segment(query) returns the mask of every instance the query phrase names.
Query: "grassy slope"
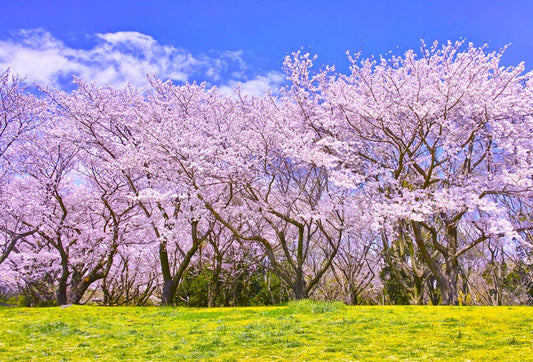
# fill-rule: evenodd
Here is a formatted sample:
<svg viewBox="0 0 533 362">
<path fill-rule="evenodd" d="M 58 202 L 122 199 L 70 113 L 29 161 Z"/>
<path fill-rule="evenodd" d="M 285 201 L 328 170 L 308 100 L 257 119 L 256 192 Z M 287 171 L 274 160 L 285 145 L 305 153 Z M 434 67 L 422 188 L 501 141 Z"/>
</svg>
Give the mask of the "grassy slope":
<svg viewBox="0 0 533 362">
<path fill-rule="evenodd" d="M 99 359 L 104 361 L 131 360 L 223 360 L 228 361 L 245 359 L 268 360 L 324 360 L 337 361 L 398 359 L 411 360 L 533 361 L 533 308 L 517 307 L 344 307 L 306 302 L 284 307 L 210 309 L 109 307 L 29 308 L 0 308 L 0 361 L 46 360 L 59 361 L 63 360 L 78 361 Z"/>
</svg>

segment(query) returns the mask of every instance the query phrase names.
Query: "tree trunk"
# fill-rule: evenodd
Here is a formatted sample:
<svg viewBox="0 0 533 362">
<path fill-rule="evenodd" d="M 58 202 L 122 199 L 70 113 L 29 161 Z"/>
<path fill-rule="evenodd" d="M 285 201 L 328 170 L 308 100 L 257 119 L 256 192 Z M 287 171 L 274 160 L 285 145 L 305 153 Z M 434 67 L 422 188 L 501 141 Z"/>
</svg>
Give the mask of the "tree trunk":
<svg viewBox="0 0 533 362">
<path fill-rule="evenodd" d="M 92 283 L 93 282 L 92 278 L 88 277 L 86 277 L 81 281 L 71 293 L 70 303 L 73 304 L 80 304 L 83 297 L 88 288 Z"/>
<path fill-rule="evenodd" d="M 458 305 L 458 289 L 457 287 L 458 283 L 459 267 L 456 255 L 458 246 L 457 233 L 457 229 L 455 225 L 449 224 L 446 228 L 448 243 L 448 253 L 445 257 L 445 268 L 446 290 L 445 294 L 443 290 L 443 304 L 450 305 Z"/>
<path fill-rule="evenodd" d="M 170 269 L 170 264 L 168 255 L 167 250 L 166 240 L 160 241 L 159 250 L 160 262 L 162 271 L 163 281 L 163 287 L 161 299 L 161 305 L 166 306 L 172 305 L 173 301 L 177 288 L 177 284 L 173 280 Z"/>
<path fill-rule="evenodd" d="M 446 261 L 446 289 L 443 293 L 443 305 L 459 305 L 458 300 L 458 290 L 457 286 L 458 282 L 458 264 L 456 259 L 457 258 L 453 257 Z"/>
<path fill-rule="evenodd" d="M 67 292 L 69 272 L 68 265 L 68 257 L 64 251 L 62 253 L 60 250 L 61 260 L 61 275 L 57 289 L 56 294 L 56 300 L 58 305 L 65 305 L 68 303 L 67 300 L 68 297 Z"/>
<path fill-rule="evenodd" d="M 173 281 L 172 279 L 166 279 L 163 284 L 163 288 L 161 300 L 161 304 L 164 306 L 169 306 L 173 304 L 173 300 L 177 290 L 177 287 L 178 283 Z"/>
<path fill-rule="evenodd" d="M 448 284 L 447 276 L 443 274 L 436 260 L 433 259 L 428 250 L 425 244 L 425 241 L 421 234 L 420 224 L 414 221 L 410 221 L 412 226 L 416 242 L 421 252 L 423 257 L 431 271 L 432 274 L 436 281 L 438 289 L 441 291 L 441 297 L 442 295 L 441 304 L 448 304 L 448 296 L 450 295 L 448 291 Z M 445 260 L 447 260 L 447 255 L 444 255 Z"/>
<path fill-rule="evenodd" d="M 220 278 L 222 263 L 222 255 L 217 255 L 215 259 L 215 266 L 212 277 L 211 277 L 209 290 L 208 297 L 208 307 L 216 307 L 216 302 L 220 294 Z"/>
<path fill-rule="evenodd" d="M 350 286 L 350 291 L 348 297 L 347 304 L 352 305 L 357 305 L 358 303 L 358 299 L 359 291 L 354 286 Z"/>
<path fill-rule="evenodd" d="M 296 271 L 296 279 L 294 282 L 293 286 L 293 290 L 294 296 L 296 300 L 307 299 L 308 297 L 308 293 L 306 289 L 306 284 L 301 270 Z"/>
<path fill-rule="evenodd" d="M 236 272 L 235 273 L 233 277 L 232 294 L 232 306 L 237 306 L 238 302 L 238 293 L 239 279 L 241 276 L 241 274 Z"/>
</svg>

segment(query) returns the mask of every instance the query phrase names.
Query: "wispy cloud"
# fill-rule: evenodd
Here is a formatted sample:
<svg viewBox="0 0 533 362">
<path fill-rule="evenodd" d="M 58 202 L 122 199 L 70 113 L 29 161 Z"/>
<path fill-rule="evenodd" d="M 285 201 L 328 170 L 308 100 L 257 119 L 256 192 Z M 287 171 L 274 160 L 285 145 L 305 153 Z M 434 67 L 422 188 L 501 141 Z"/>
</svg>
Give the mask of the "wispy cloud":
<svg viewBox="0 0 533 362">
<path fill-rule="evenodd" d="M 238 87 L 242 94 L 260 96 L 267 94 L 270 91 L 277 92 L 285 80 L 285 76 L 281 72 L 272 71 L 264 75 L 258 75 L 251 79 L 242 81 L 234 80 L 229 80 L 226 85 L 220 86 L 220 91 L 225 94 L 230 94 L 234 93 L 234 89 Z"/>
<path fill-rule="evenodd" d="M 278 89 L 284 78 L 279 72 L 269 72 L 265 74 L 255 74 L 243 58 L 243 52 L 239 50 L 235 51 L 213 52 L 193 55 L 190 51 L 170 45 L 163 45 L 151 36 L 137 32 L 122 32 L 93 34 L 94 47 L 85 49 L 71 47 L 44 29 L 20 30 L 14 37 L 0 40 L 0 70 L 10 67 L 13 72 L 27 77 L 28 81 L 62 87 L 69 83 L 74 75 L 101 85 L 106 84 L 121 86 L 129 82 L 136 85 L 146 85 L 146 74 L 179 82 L 196 81 L 206 81 L 211 85 L 218 85 L 223 91 L 228 92 L 239 83 L 243 93 L 258 95 L 266 93 L 269 87 Z"/>
</svg>

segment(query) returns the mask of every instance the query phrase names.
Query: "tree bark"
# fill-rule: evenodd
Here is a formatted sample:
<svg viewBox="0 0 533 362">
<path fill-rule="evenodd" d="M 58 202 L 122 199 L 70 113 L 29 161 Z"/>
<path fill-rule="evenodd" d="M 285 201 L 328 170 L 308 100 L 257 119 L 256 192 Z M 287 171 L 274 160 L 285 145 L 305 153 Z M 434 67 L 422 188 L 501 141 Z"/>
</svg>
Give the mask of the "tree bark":
<svg viewBox="0 0 533 362">
<path fill-rule="evenodd" d="M 68 286 L 68 278 L 70 273 L 68 266 L 68 256 L 64 250 L 60 249 L 61 265 L 61 275 L 57 289 L 56 294 L 56 301 L 58 305 L 66 305 L 68 302 L 68 296 L 67 292 Z"/>
<path fill-rule="evenodd" d="M 169 306 L 173 304 L 174 297 L 176 293 L 178 283 L 173 281 L 172 279 L 166 279 L 163 284 L 163 288 L 161 300 L 161 304 L 164 306 Z"/>
<path fill-rule="evenodd" d="M 293 290 L 294 296 L 296 300 L 307 299 L 308 297 L 308 292 L 306 287 L 306 283 L 304 279 L 303 273 L 301 270 L 297 271 L 296 272 L 296 277 L 293 284 Z"/>
<path fill-rule="evenodd" d="M 447 225 L 446 230 L 448 242 L 448 252 L 445 256 L 445 273 L 447 286 L 446 289 L 446 293 L 443 293 L 443 304 L 450 305 L 458 305 L 458 289 L 457 287 L 458 283 L 459 267 L 456 255 L 458 246 L 457 233 L 457 227 L 454 225 Z"/>
</svg>

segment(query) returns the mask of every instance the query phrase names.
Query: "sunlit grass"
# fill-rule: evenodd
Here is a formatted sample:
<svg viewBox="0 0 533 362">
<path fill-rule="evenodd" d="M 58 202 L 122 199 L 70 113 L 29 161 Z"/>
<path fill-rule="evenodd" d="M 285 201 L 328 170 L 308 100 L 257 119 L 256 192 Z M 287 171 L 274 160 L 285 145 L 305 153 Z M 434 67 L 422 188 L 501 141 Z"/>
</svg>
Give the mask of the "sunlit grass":
<svg viewBox="0 0 533 362">
<path fill-rule="evenodd" d="M 327 360 L 331 361 L 386 360 L 533 361 L 533 308 L 523 307 L 347 307 L 339 303 L 316 303 L 305 301 L 277 307 L 196 309 L 176 308 L 91 307 L 75 306 L 64 308 L 0 308 L 0 361 L 70 361 L 99 360 L 106 361 L 155 360 L 206 360 L 229 361 L 248 359 L 255 360 Z"/>
</svg>

